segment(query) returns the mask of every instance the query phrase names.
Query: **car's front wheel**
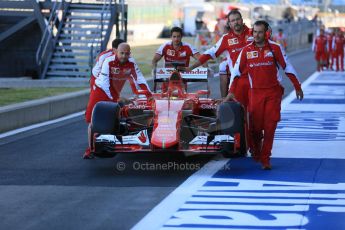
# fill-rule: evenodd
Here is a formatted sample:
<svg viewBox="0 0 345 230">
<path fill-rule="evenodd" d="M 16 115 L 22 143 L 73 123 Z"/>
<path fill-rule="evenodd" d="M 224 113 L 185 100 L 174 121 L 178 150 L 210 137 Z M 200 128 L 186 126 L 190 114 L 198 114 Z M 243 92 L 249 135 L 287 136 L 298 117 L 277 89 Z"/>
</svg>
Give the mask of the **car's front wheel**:
<svg viewBox="0 0 345 230">
<path fill-rule="evenodd" d="M 223 143 L 222 153 L 224 157 L 228 158 L 241 157 L 246 156 L 247 149 L 246 148 L 246 144 L 244 122 L 244 110 L 241 104 L 237 102 L 229 101 L 231 102 L 225 102 L 220 104 L 217 113 L 217 117 L 221 134 L 229 135 L 235 138 L 235 143 Z"/>
<path fill-rule="evenodd" d="M 94 145 L 94 134 L 110 134 L 115 135 L 119 133 L 120 129 L 120 107 L 118 103 L 102 101 L 96 104 L 94 108 L 92 113 L 91 130 L 91 145 L 94 146 L 94 155 L 101 157 L 112 157 L 116 155 L 115 153 L 107 153 L 104 149 L 100 148 L 96 148 Z"/>
</svg>

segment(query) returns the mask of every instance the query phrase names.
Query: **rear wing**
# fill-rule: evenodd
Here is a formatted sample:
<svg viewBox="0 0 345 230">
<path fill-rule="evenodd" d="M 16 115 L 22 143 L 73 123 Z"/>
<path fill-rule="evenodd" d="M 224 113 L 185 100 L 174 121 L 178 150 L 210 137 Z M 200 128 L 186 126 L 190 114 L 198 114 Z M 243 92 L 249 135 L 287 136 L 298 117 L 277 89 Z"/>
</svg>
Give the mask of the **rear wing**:
<svg viewBox="0 0 345 230">
<path fill-rule="evenodd" d="M 208 69 L 206 68 L 196 68 L 191 71 L 185 72 L 180 71 L 181 76 L 185 81 L 190 82 L 207 82 L 208 80 Z M 175 70 L 174 68 L 157 68 L 155 74 L 154 82 L 161 82 L 168 81 L 171 75 Z"/>
</svg>

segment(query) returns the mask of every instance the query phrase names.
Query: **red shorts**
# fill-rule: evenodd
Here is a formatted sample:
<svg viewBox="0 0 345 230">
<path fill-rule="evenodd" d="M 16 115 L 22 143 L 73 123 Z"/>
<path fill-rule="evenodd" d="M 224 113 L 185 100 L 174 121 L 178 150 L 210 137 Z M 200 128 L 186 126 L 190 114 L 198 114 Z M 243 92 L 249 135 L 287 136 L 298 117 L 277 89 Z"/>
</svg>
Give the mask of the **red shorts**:
<svg viewBox="0 0 345 230">
<path fill-rule="evenodd" d="M 104 91 L 95 85 L 93 85 L 91 89 L 89 100 L 85 113 L 85 119 L 87 123 L 89 123 L 91 122 L 92 112 L 94 107 L 97 102 L 102 101 L 112 101 L 106 94 Z"/>
</svg>

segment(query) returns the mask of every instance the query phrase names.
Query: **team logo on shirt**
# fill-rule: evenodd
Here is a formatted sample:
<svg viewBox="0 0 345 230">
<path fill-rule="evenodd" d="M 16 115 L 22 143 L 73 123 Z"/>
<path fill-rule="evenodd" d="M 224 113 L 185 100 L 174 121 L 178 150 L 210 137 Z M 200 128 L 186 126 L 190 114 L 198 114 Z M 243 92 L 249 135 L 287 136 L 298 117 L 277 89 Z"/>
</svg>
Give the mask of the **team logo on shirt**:
<svg viewBox="0 0 345 230">
<path fill-rule="evenodd" d="M 114 74 L 119 74 L 120 72 L 120 68 L 112 67 L 111 68 L 111 73 Z"/>
<path fill-rule="evenodd" d="M 186 51 L 182 51 L 184 52 L 180 52 L 179 55 L 181 57 L 186 57 Z"/>
<path fill-rule="evenodd" d="M 268 57 L 273 57 L 273 53 L 269 50 L 265 50 L 264 52 L 264 56 L 265 58 Z"/>
<path fill-rule="evenodd" d="M 167 55 L 171 56 L 175 56 L 175 50 L 168 49 L 167 51 Z"/>
<path fill-rule="evenodd" d="M 239 42 L 237 38 L 230 38 L 232 39 L 228 39 L 228 45 L 232 45 L 239 44 Z"/>
<path fill-rule="evenodd" d="M 258 57 L 258 51 L 249 51 L 251 52 L 247 52 L 247 59 L 259 58 Z"/>
</svg>

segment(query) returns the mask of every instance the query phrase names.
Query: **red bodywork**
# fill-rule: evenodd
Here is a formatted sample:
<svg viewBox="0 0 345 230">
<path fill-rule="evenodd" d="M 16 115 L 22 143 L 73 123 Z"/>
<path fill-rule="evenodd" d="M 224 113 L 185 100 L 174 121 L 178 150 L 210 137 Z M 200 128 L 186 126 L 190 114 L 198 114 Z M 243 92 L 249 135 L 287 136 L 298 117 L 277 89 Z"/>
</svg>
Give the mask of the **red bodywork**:
<svg viewBox="0 0 345 230">
<path fill-rule="evenodd" d="M 175 152 L 203 153 L 210 152 L 214 153 L 220 151 L 221 147 L 218 143 L 209 145 L 203 144 L 190 144 L 181 137 L 181 132 L 183 135 L 189 130 L 185 123 L 184 118 L 187 116 L 200 116 L 200 119 L 192 119 L 191 123 L 200 130 L 194 132 L 200 133 L 203 130 L 207 130 L 211 122 L 216 120 L 215 116 L 217 107 L 216 100 L 208 98 L 200 98 L 201 95 L 209 95 L 209 90 L 200 90 L 195 93 L 186 93 L 184 83 L 179 72 L 175 71 L 170 77 L 168 91 L 164 93 L 152 93 L 142 90 L 137 90 L 132 79 L 128 78 L 135 95 L 146 95 L 146 98 L 138 98 L 132 99 L 130 104 L 126 105 L 121 108 L 121 118 L 128 119 L 128 131 L 133 134 L 128 136 L 115 135 L 115 141 L 104 140 L 100 138 L 100 134 L 94 134 L 94 143 L 93 150 L 96 151 L 97 144 L 107 145 L 111 151 L 124 153 L 125 152 L 137 153 L 138 152 L 160 152 L 164 151 Z M 150 114 L 142 121 L 137 123 L 135 114 L 138 110 L 140 114 Z M 204 119 L 206 113 L 211 114 L 209 118 Z M 142 130 L 137 132 L 134 130 Z"/>
</svg>

